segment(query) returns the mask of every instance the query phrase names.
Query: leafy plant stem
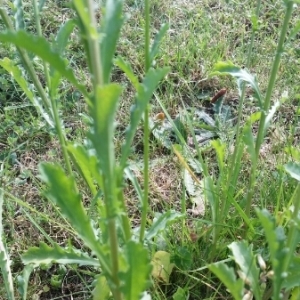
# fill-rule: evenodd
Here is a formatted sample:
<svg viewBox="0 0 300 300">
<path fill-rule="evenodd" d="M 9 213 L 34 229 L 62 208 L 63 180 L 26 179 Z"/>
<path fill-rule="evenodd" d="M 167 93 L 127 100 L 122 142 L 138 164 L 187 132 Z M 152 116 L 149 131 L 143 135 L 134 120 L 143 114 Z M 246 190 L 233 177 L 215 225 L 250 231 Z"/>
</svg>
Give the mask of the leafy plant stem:
<svg viewBox="0 0 300 300">
<path fill-rule="evenodd" d="M 149 204 L 148 205 L 149 185 L 149 138 L 150 134 L 149 129 L 149 109 L 147 105 L 144 114 L 144 143 L 143 141 L 144 147 L 144 186 L 143 203 L 141 219 L 140 237 L 139 238 L 140 242 L 142 242 L 144 238 L 146 225 L 148 208 Z M 151 62 L 150 59 L 150 5 L 149 0 L 145 0 L 145 73 L 149 70 Z"/>
<path fill-rule="evenodd" d="M 270 105 L 272 92 L 275 85 L 276 76 L 279 68 L 281 56 L 284 47 L 284 43 L 293 9 L 293 1 L 286 1 L 286 11 L 280 35 L 272 68 L 266 94 L 260 119 L 258 133 L 256 141 L 255 149 L 256 153 L 256 160 L 252 163 L 251 170 L 251 174 L 248 191 L 246 198 L 246 207 L 245 212 L 248 217 L 250 216 L 250 211 L 254 189 L 255 181 L 257 166 L 257 161 L 259 157 L 259 151 L 264 139 L 265 131 L 265 124 L 267 113 L 269 109 Z"/>
<path fill-rule="evenodd" d="M 229 190 L 227 194 L 227 201 L 224 202 L 229 203 L 228 199 L 232 199 L 238 176 L 234 176 L 239 173 L 240 165 L 237 161 L 239 160 L 239 150 L 241 146 L 241 123 L 243 112 L 243 108 L 244 104 L 246 87 L 245 83 L 243 83 L 241 95 L 239 101 L 238 114 L 236 128 L 236 141 L 233 155 L 231 163 L 232 168 L 229 169 L 228 184 L 228 188 Z M 251 64 L 251 60 L 252 56 L 254 40 L 257 29 L 253 25 L 252 27 L 253 29 L 251 35 L 251 39 L 250 44 L 248 48 L 246 67 L 249 68 Z M 261 0 L 257 0 L 255 14 L 258 19 L 261 4 Z M 223 208 L 222 213 L 227 214 Z"/>
<path fill-rule="evenodd" d="M 110 247 L 111 265 L 112 292 L 115 300 L 122 300 L 122 295 L 120 289 L 120 281 L 118 276 L 119 270 L 118 240 L 116 226 L 116 221 L 114 213 L 111 209 L 112 204 L 111 201 L 115 201 L 116 197 L 115 176 L 113 175 L 114 163 L 114 159 L 108 158 L 110 174 L 105 174 L 106 177 L 104 189 L 105 203 L 107 215 Z M 94 4 L 93 0 L 87 0 L 86 4 L 91 22 L 91 28 L 88 28 L 88 40 L 90 56 L 93 63 L 91 65 L 91 69 L 94 91 L 96 92 L 98 88 L 104 85 L 103 76 L 102 62 L 100 58 L 100 51 L 99 38 L 97 32 L 97 25 L 94 13 Z M 98 108 L 97 102 L 105 100 L 103 99 L 96 99 L 96 93 L 93 100 L 94 102 L 94 106 L 97 111 Z M 114 143 L 111 139 L 108 143 Z M 111 148 L 108 144 L 105 146 Z M 114 155 L 112 152 L 110 155 Z"/>
</svg>

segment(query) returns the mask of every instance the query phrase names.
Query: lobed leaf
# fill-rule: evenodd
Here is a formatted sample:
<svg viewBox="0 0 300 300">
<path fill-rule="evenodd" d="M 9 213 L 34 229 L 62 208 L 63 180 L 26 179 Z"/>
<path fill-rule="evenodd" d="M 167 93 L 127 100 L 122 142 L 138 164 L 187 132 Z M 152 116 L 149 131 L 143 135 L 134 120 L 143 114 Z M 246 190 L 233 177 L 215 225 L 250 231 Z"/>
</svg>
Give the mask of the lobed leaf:
<svg viewBox="0 0 300 300">
<path fill-rule="evenodd" d="M 32 247 L 27 250 L 22 256 L 22 262 L 26 265 L 30 264 L 36 267 L 43 265 L 48 265 L 52 263 L 67 264 L 77 264 L 86 266 L 90 266 L 99 267 L 100 265 L 98 260 L 90 257 L 86 254 L 76 249 L 72 248 L 65 249 L 61 247 L 57 244 L 54 244 L 53 247 L 49 247 L 46 243 L 41 242 L 39 247 Z"/>
<path fill-rule="evenodd" d="M 125 247 L 125 256 L 128 264 L 128 268 L 126 271 L 120 272 L 119 277 L 122 283 L 121 290 L 126 300 L 139 300 L 143 292 L 149 287 L 150 281 L 151 265 L 149 259 L 148 252 L 146 248 L 144 248 L 142 244 L 133 241 L 129 241 Z"/>
</svg>

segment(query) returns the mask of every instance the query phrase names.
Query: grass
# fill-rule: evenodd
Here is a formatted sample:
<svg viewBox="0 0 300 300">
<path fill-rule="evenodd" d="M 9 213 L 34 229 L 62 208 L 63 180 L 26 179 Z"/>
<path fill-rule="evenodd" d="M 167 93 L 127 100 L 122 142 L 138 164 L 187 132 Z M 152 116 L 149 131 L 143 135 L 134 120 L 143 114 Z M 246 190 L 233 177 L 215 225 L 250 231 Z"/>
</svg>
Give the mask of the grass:
<svg viewBox="0 0 300 300">
<path fill-rule="evenodd" d="M 185 193 L 186 186 L 183 179 L 184 169 L 179 156 L 164 147 L 150 135 L 149 209 L 146 222 L 151 223 L 156 214 L 170 209 L 188 211 L 186 218 L 177 222 L 155 238 L 152 252 L 163 250 L 171 254 L 171 260 L 176 265 L 166 285 L 154 279 L 150 292 L 153 299 L 178 299 L 173 294 L 181 292 L 193 299 L 233 299 L 218 278 L 208 270 L 209 264 L 228 259 L 228 245 L 244 238 L 266 259 L 270 270 L 269 255 L 263 231 L 255 212 L 255 207 L 266 208 L 274 214 L 277 224 L 287 226 L 291 199 L 297 183 L 287 175 L 282 166 L 293 158 L 299 160 L 295 155 L 291 156 L 291 146 L 299 150 L 298 105 L 300 92 L 298 83 L 299 63 L 299 47 L 295 38 L 289 45 L 283 55 L 272 98 L 273 102 L 281 98 L 284 91 L 288 93 L 287 99 L 277 112 L 260 151 L 250 215 L 255 231 L 245 234 L 245 223 L 234 206 L 230 206 L 226 222 L 221 224 L 218 239 L 214 245 L 214 226 L 208 204 L 205 215 L 196 215 L 190 211 L 193 207 L 192 196 Z M 251 35 L 251 17 L 255 10 L 255 1 L 229 1 L 163 1 L 153 0 L 150 7 L 151 19 L 151 40 L 164 22 L 169 23 L 170 27 L 162 43 L 160 51 L 155 61 L 157 66 L 170 66 L 170 72 L 159 85 L 156 95 L 173 120 L 179 114 L 184 115 L 184 107 L 200 109 L 204 107 L 206 112 L 211 112 L 210 98 L 224 86 L 227 90 L 224 103 L 231 107 L 236 118 L 238 107 L 238 92 L 234 80 L 229 77 L 209 77 L 213 67 L 218 61 L 233 61 L 234 65 L 243 66 L 247 64 L 247 52 Z M 4 206 L 3 224 L 7 247 L 13 262 L 12 269 L 14 279 L 21 274 L 23 267 L 20 257 L 29 247 L 38 246 L 40 241 L 65 246 L 69 243 L 84 251 L 88 250 L 71 227 L 62 217 L 59 210 L 47 202 L 39 191 L 44 188 L 38 177 L 38 163 L 42 161 L 52 162 L 63 161 L 58 139 L 54 132 L 49 131 L 18 86 L 7 73 L 0 69 L 0 155 L 1 167 L 0 186 L 25 203 L 6 200 Z M 69 265 L 62 267 L 54 264 L 43 268 L 37 268 L 29 281 L 28 299 L 62 299 L 66 298 L 87 299 L 91 298 L 92 284 L 97 272 L 94 268 Z M 284 14 L 284 8 L 281 1 L 263 1 L 249 67 L 252 74 L 256 74 L 262 94 L 266 92 L 271 67 Z M 116 52 L 131 63 L 134 73 L 142 78 L 144 71 L 144 6 L 139 1 L 127 0 L 125 4 L 126 21 L 123 27 Z M 88 109 L 79 92 L 69 82 L 63 82 L 58 104 L 66 126 L 68 140 L 80 142 L 86 136 L 87 124 L 84 119 Z M 134 89 L 128 80 L 118 68 L 114 67 L 112 74 L 113 81 L 121 83 L 125 90 L 117 113 L 116 152 L 120 155 L 124 132 L 130 118 L 129 112 Z M 48 39 L 52 40 L 61 23 L 74 14 L 67 8 L 62 8 L 59 1 L 48 1 L 42 20 L 42 30 Z M 83 56 L 84 50 L 78 37 L 74 34 L 67 49 L 66 54 L 74 71 L 89 90 L 94 84 L 88 80 L 88 69 Z M 235 188 L 234 199 L 242 208 L 246 207 L 245 199 L 251 175 L 251 159 L 247 151 L 243 149 L 240 162 L 241 168 Z M 144 176 L 142 171 L 144 150 L 142 125 L 134 138 L 130 160 L 136 178 L 143 188 Z M 126 180 L 125 195 L 128 213 L 134 227 L 140 225 L 141 220 L 137 194 L 130 181 Z M 200 155 L 208 167 L 207 172 L 216 183 L 219 179 L 220 170 L 214 148 L 208 144 Z M 252 90 L 247 87 L 242 116 L 242 125 L 257 109 Z M 226 163 L 232 158 L 233 146 L 229 130 L 223 128 L 226 161 L 224 175 L 233 167 Z M 91 196 L 79 174 L 75 173 L 86 208 L 92 204 Z M 24 1 L 28 30 L 34 32 L 33 12 L 29 2 Z M 150 109 L 150 118 L 163 111 L 161 106 L 153 96 Z M 1 44 L 0 57 L 7 57 L 14 53 L 9 46 Z M 37 59 L 34 63 L 40 78 L 43 78 L 43 67 Z M 5 291 L 0 276 L 0 299 L 5 299 Z M 223 197 L 227 187 L 221 184 L 217 197 Z M 96 219 L 99 212 L 95 206 L 89 213 Z M 296 24 L 297 17 L 295 9 L 291 23 Z M 204 174 L 197 174 L 199 180 L 204 180 Z M 255 123 L 252 130 L 256 134 L 258 129 Z M 231 259 L 229 263 L 232 267 L 236 266 Z M 188 120 L 184 126 L 189 127 Z"/>
</svg>

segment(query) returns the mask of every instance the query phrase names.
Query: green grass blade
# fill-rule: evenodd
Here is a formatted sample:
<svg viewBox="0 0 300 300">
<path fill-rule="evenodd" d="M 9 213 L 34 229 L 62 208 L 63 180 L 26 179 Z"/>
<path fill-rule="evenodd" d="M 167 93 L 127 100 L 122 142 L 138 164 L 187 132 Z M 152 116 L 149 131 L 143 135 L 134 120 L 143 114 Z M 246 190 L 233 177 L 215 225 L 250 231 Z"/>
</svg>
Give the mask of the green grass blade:
<svg viewBox="0 0 300 300">
<path fill-rule="evenodd" d="M 7 299 L 10 300 L 15 300 L 14 293 L 13 280 L 10 265 L 11 264 L 7 250 L 5 245 L 3 241 L 4 241 L 3 230 L 3 219 L 2 221 L 3 213 L 3 209 L 4 193 L 2 189 L 0 187 L 0 266 L 4 283 L 5 288 L 7 295 Z"/>
<path fill-rule="evenodd" d="M 9 31 L 0 33 L 0 41 L 5 42 L 11 43 L 15 45 L 28 51 L 33 53 L 45 61 L 49 63 L 51 67 L 55 68 L 58 72 L 78 88 L 83 95 L 87 96 L 87 93 L 85 87 L 79 83 L 75 77 L 73 72 L 71 68 L 69 68 L 66 62 L 59 54 L 54 52 L 49 42 L 43 37 L 34 36 L 29 34 L 21 30 L 17 32 Z"/>
<path fill-rule="evenodd" d="M 236 300 L 244 299 L 243 298 L 243 294 L 244 284 L 242 280 L 236 278 L 235 272 L 233 268 L 229 268 L 225 263 L 221 262 L 209 265 L 209 270 L 213 272 L 223 283 L 229 291 L 234 298 Z"/>
<path fill-rule="evenodd" d="M 39 247 L 32 247 L 27 250 L 22 256 L 22 262 L 26 265 L 30 264 L 36 267 L 44 264 L 48 265 L 52 263 L 67 264 L 76 264 L 83 265 L 87 266 L 100 267 L 99 261 L 97 259 L 93 258 L 82 252 L 77 249 L 69 247 L 67 250 L 54 243 L 53 247 L 49 247 L 46 243 L 41 242 Z"/>
<path fill-rule="evenodd" d="M 228 247 L 232 252 L 234 260 L 240 267 L 242 272 L 249 283 L 250 288 L 252 291 L 256 299 L 261 299 L 261 296 L 259 284 L 259 277 L 260 271 L 256 264 L 256 259 L 253 253 L 252 249 L 252 245 L 249 246 L 247 242 L 243 241 L 238 241 L 240 242 L 235 242 L 231 243 Z"/>
<path fill-rule="evenodd" d="M 125 272 L 121 272 L 119 276 L 123 283 L 121 289 L 124 295 L 124 299 L 129 300 L 138 300 L 141 298 L 141 294 L 149 287 L 150 283 L 150 275 L 152 267 L 151 266 L 147 249 L 143 247 L 143 245 L 130 240 L 126 245 L 125 249 L 125 256 L 128 264 L 128 268 Z"/>
<path fill-rule="evenodd" d="M 104 22 L 102 26 L 101 31 L 103 35 L 100 46 L 101 46 L 101 60 L 103 71 L 103 82 L 107 84 L 110 80 L 110 75 L 113 64 L 112 65 L 113 58 L 115 54 L 116 46 L 124 19 L 122 14 L 123 4 L 123 0 L 106 0 L 105 13 L 104 18 Z"/>
</svg>

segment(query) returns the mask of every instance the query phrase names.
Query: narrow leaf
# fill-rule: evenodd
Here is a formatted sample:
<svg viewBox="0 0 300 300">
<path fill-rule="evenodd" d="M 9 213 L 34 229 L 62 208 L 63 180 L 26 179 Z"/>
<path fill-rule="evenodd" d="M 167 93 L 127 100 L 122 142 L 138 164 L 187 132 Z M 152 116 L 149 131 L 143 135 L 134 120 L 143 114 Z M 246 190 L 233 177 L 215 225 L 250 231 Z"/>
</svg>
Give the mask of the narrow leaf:
<svg viewBox="0 0 300 300">
<path fill-rule="evenodd" d="M 235 300 L 239 300 L 243 298 L 243 294 L 244 284 L 242 280 L 241 279 L 237 279 L 234 271 L 233 268 L 229 268 L 225 263 L 221 262 L 209 265 L 209 270 L 213 272 L 223 283 L 229 291 Z"/>
<path fill-rule="evenodd" d="M 54 52 L 49 43 L 44 37 L 30 35 L 24 31 L 21 30 L 17 32 L 10 31 L 0 32 L 0 41 L 4 42 L 8 42 L 13 44 L 35 54 L 45 61 L 49 63 L 51 67 L 55 68 L 58 72 L 67 79 L 79 89 L 86 97 L 87 93 L 84 86 L 79 83 L 75 77 L 72 69 L 68 67 L 66 62 L 59 54 Z"/>
<path fill-rule="evenodd" d="M 152 63 L 159 50 L 159 47 L 163 38 L 165 34 L 169 28 L 169 25 L 167 24 L 163 24 L 160 29 L 158 33 L 156 35 L 153 44 L 151 48 L 150 55 L 150 60 Z"/>
<path fill-rule="evenodd" d="M 133 241 L 129 241 L 126 245 L 125 250 L 125 254 L 128 265 L 128 269 L 124 272 L 120 272 L 119 276 L 122 281 L 122 285 L 121 289 L 123 293 L 126 300 L 139 300 L 143 292 L 149 287 L 150 281 L 151 265 L 150 263 L 147 249 L 140 244 Z"/>
<path fill-rule="evenodd" d="M 115 63 L 126 75 L 133 85 L 136 90 L 138 90 L 139 85 L 139 81 L 137 76 L 135 76 L 131 67 L 131 65 L 120 56 L 118 56 L 115 61 Z"/>
<path fill-rule="evenodd" d="M 262 107 L 262 98 L 258 84 L 255 76 L 251 75 L 248 71 L 244 69 L 234 65 L 232 62 L 218 62 L 214 67 L 214 71 L 210 74 L 213 75 L 230 75 L 237 79 L 238 86 L 240 86 L 241 82 L 242 81 L 247 82 L 252 87 L 255 92 L 255 94 L 259 104 L 259 107 Z"/>
<path fill-rule="evenodd" d="M 106 0 L 105 13 L 104 18 L 104 22 L 102 26 L 102 30 L 103 36 L 101 43 L 101 60 L 103 71 L 103 77 L 104 83 L 108 83 L 110 79 L 110 74 L 113 64 L 113 58 L 115 54 L 116 46 L 119 36 L 120 32 L 123 22 L 123 16 L 122 12 L 123 6 L 123 0 Z"/>
<path fill-rule="evenodd" d="M 184 217 L 184 215 L 180 213 L 173 211 L 170 210 L 162 214 L 158 213 L 156 213 L 153 223 L 150 228 L 147 232 L 146 235 L 146 239 L 150 240 L 160 232 L 166 229 L 168 225 Z"/>
<path fill-rule="evenodd" d="M 164 68 L 162 69 L 156 69 L 158 70 L 150 69 L 147 73 L 141 85 L 140 83 L 138 90 L 136 98 L 135 105 L 131 107 L 130 124 L 126 130 L 125 143 L 122 148 L 122 152 L 120 161 L 121 169 L 125 169 L 127 159 L 130 153 L 130 147 L 136 131 L 143 114 L 159 82 L 168 72 L 168 68 Z"/>
<path fill-rule="evenodd" d="M 88 217 L 84 208 L 73 177 L 67 177 L 61 166 L 48 163 L 43 163 L 39 165 L 40 175 L 41 179 L 47 184 L 48 188 L 45 194 L 48 199 L 59 206 L 63 215 L 67 218 L 72 226 L 88 247 L 97 254 L 102 266 L 105 271 L 109 270 L 108 266 L 101 247 L 92 227 L 90 218 Z"/>
<path fill-rule="evenodd" d="M 29 264 L 24 267 L 22 274 L 17 277 L 18 287 L 18 291 L 20 294 L 22 298 L 22 300 L 26 300 L 27 298 L 27 292 L 29 279 L 32 271 L 33 271 L 34 267 L 34 265 L 33 264 Z"/>
<path fill-rule="evenodd" d="M 41 242 L 39 247 L 32 247 L 27 250 L 22 256 L 22 262 L 26 265 L 30 264 L 37 267 L 43 264 L 47 265 L 52 263 L 67 264 L 77 264 L 86 266 L 90 266 L 99 267 L 100 265 L 98 260 L 90 257 L 86 254 L 74 248 L 64 249 L 57 244 L 54 244 L 53 247 L 49 247 L 46 243 Z"/>
<path fill-rule="evenodd" d="M 16 10 L 15 11 L 15 28 L 16 30 L 25 29 L 25 25 L 24 18 L 23 9 L 22 0 L 14 0 L 14 6 Z"/>
</svg>

